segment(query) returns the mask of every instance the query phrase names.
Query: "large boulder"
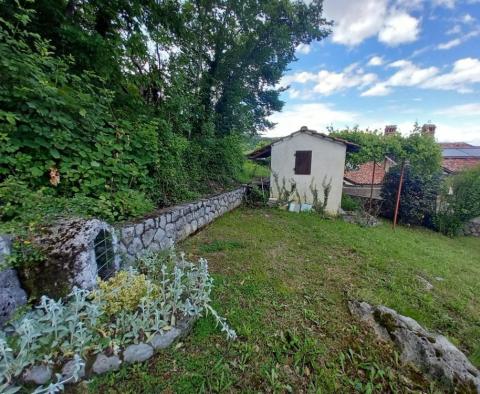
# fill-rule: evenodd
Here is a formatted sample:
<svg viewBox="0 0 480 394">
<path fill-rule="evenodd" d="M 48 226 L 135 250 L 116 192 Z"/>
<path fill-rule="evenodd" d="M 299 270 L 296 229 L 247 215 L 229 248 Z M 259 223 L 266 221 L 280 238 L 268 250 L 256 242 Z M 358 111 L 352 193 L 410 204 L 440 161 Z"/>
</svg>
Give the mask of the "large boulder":
<svg viewBox="0 0 480 394">
<path fill-rule="evenodd" d="M 427 331 L 414 320 L 408 317 L 400 315 L 395 311 L 384 306 L 372 306 L 365 302 L 351 301 L 348 306 L 352 314 L 373 329 L 378 338 L 384 341 L 392 341 L 400 350 L 402 362 L 414 364 L 430 376 L 456 392 L 475 393 L 480 393 L 480 371 L 471 364 L 467 357 L 444 336 Z"/>
<path fill-rule="evenodd" d="M 38 298 L 44 294 L 54 298 L 62 297 L 69 293 L 74 286 L 86 289 L 90 289 L 95 286 L 97 277 L 106 255 L 110 262 L 109 270 L 114 271 L 119 269 L 119 257 L 117 251 L 117 239 L 114 229 L 106 223 L 96 219 L 87 220 L 81 219 L 70 219 L 58 223 L 45 229 L 32 240 L 32 247 L 37 248 L 42 258 L 38 263 L 23 267 L 20 271 L 22 281 L 32 298 Z"/>
</svg>

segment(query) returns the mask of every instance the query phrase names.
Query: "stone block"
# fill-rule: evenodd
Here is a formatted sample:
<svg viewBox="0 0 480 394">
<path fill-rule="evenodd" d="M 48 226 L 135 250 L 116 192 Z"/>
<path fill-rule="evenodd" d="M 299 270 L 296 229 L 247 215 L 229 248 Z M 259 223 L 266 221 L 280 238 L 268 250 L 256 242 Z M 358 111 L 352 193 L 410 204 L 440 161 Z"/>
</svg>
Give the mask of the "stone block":
<svg viewBox="0 0 480 394">
<path fill-rule="evenodd" d="M 166 218 L 167 219 L 166 215 L 161 215 L 158 219 L 158 225 L 161 229 L 165 229 L 165 226 L 167 222 Z"/>
<path fill-rule="evenodd" d="M 165 232 L 167 237 L 169 238 L 173 238 L 175 234 L 175 225 L 173 223 L 169 223 L 166 225 Z"/>
<path fill-rule="evenodd" d="M 51 368 L 45 365 L 34 366 L 29 368 L 25 371 L 23 375 L 23 379 L 25 383 L 33 383 L 37 385 L 43 385 L 49 382 L 52 376 L 52 372 Z"/>
<path fill-rule="evenodd" d="M 144 229 L 147 230 L 156 228 L 155 220 L 152 218 L 148 219 L 144 222 Z"/>
<path fill-rule="evenodd" d="M 155 242 L 159 243 L 163 241 L 164 238 L 166 238 L 166 233 L 163 229 L 159 228 L 156 232 L 154 238 L 154 242 Z"/>
<path fill-rule="evenodd" d="M 18 287 L 11 287 L 7 288 L 0 288 L 0 327 L 2 326 L 9 320 L 16 310 L 19 307 L 26 304 L 27 300 L 27 294 L 22 288 Z"/>
<path fill-rule="evenodd" d="M 120 358 L 117 356 L 113 356 L 109 357 L 103 354 L 98 354 L 92 367 L 92 371 L 96 374 L 103 374 L 111 371 L 115 371 L 119 369 L 121 362 Z"/>
<path fill-rule="evenodd" d="M 144 224 L 142 223 L 140 223 L 135 225 L 135 234 L 137 237 L 142 235 L 144 231 Z"/>
<path fill-rule="evenodd" d="M 65 380 L 67 380 L 68 385 L 69 384 L 73 384 L 78 382 L 85 377 L 85 364 L 84 361 L 80 369 L 77 373 L 77 377 L 74 376 L 75 369 L 76 367 L 76 362 L 73 360 L 69 360 L 63 367 L 61 371 L 62 378 L 60 379 Z"/>
<path fill-rule="evenodd" d="M 10 288 L 21 287 L 20 281 L 19 281 L 17 273 L 15 269 L 7 269 L 0 272 L 0 288 Z"/>
<path fill-rule="evenodd" d="M 146 248 L 148 248 L 152 241 L 155 235 L 156 231 L 156 229 L 154 228 L 150 228 L 144 232 L 141 238 L 142 238 L 143 246 Z"/>
<path fill-rule="evenodd" d="M 123 354 L 124 361 L 128 363 L 141 362 L 145 361 L 153 356 L 153 347 L 149 345 L 144 343 L 139 344 L 131 345 L 126 348 Z"/>
<path fill-rule="evenodd" d="M 149 344 L 156 350 L 160 349 L 164 349 L 170 346 L 182 333 L 178 328 L 172 328 L 172 329 L 162 334 L 156 334 L 152 339 Z"/>
<path fill-rule="evenodd" d="M 141 241 L 140 237 L 135 237 L 134 239 L 128 248 L 128 253 L 133 256 L 134 256 L 138 255 L 143 248 L 143 245 Z"/>
<path fill-rule="evenodd" d="M 132 226 L 128 227 L 126 227 L 121 230 L 121 239 L 126 246 L 127 246 L 131 243 L 134 238 L 135 234 L 135 228 Z"/>
</svg>

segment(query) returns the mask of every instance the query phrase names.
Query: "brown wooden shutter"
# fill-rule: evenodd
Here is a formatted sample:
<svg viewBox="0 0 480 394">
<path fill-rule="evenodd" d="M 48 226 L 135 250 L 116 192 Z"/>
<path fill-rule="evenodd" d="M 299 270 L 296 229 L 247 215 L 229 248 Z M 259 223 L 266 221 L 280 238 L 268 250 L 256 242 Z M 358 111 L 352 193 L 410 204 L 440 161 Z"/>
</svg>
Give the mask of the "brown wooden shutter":
<svg viewBox="0 0 480 394">
<path fill-rule="evenodd" d="M 295 156 L 295 168 L 294 170 L 295 174 L 300 175 L 310 175 L 311 173 L 311 167 L 312 151 L 296 151 Z"/>
</svg>

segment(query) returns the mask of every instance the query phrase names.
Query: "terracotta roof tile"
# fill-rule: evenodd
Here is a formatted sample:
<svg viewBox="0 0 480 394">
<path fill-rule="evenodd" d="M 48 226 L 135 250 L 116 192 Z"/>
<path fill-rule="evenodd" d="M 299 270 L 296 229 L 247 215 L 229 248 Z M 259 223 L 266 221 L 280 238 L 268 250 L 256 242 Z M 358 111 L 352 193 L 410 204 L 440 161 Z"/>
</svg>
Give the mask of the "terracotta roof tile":
<svg viewBox="0 0 480 394">
<path fill-rule="evenodd" d="M 361 164 L 357 170 L 347 171 L 345 173 L 344 178 L 349 181 L 356 184 L 363 185 L 370 185 L 372 180 L 373 170 L 373 162 L 366 162 L 368 163 Z M 376 164 L 375 173 L 374 184 L 378 185 L 383 183 L 383 180 L 386 172 L 385 169 L 386 165 L 385 160 L 384 162 Z"/>
<path fill-rule="evenodd" d="M 449 172 L 458 172 L 463 170 L 472 168 L 480 165 L 480 158 L 444 158 L 442 163 L 442 167 Z"/>
</svg>

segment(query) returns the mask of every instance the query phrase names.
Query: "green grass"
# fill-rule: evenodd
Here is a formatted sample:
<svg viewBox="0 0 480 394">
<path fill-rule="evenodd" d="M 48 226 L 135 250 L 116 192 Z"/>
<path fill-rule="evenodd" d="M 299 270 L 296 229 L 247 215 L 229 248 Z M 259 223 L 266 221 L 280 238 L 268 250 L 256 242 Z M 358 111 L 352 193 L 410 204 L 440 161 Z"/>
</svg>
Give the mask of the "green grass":
<svg viewBox="0 0 480 394">
<path fill-rule="evenodd" d="M 270 168 L 266 165 L 259 164 L 250 160 L 245 160 L 243 166 L 241 175 L 238 177 L 238 181 L 242 183 L 249 183 L 260 178 L 266 179 L 270 177 Z"/>
<path fill-rule="evenodd" d="M 312 214 L 298 214 L 269 209 L 259 210 L 239 209 L 224 216 L 178 247 L 194 258 L 202 256 L 208 258 L 215 280 L 214 305 L 237 331 L 239 338 L 236 342 L 227 342 L 209 317 L 198 321 L 191 335 L 175 347 L 162 352 L 148 363 L 122 368 L 119 372 L 96 378 L 87 386 L 80 386 L 75 390 L 95 393 L 222 392 L 396 392 L 437 392 L 442 391 L 412 367 L 400 365 L 395 348 L 377 343 L 371 333 L 350 316 L 346 305 L 348 298 L 362 299 L 375 304 L 383 304 L 417 320 L 427 328 L 444 334 L 467 354 L 473 363 L 480 367 L 480 240 L 471 238 L 451 239 L 426 230 L 400 227 L 395 232 L 386 224 L 376 228 L 364 228 L 337 220 L 326 220 Z M 433 290 L 426 291 L 418 276 L 434 284 Z"/>
</svg>

